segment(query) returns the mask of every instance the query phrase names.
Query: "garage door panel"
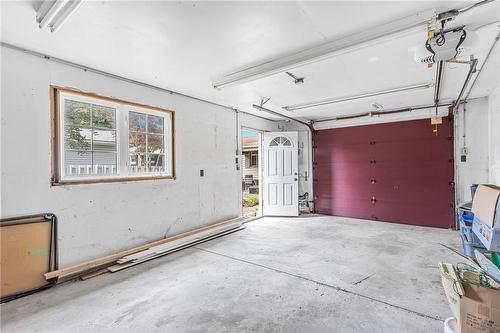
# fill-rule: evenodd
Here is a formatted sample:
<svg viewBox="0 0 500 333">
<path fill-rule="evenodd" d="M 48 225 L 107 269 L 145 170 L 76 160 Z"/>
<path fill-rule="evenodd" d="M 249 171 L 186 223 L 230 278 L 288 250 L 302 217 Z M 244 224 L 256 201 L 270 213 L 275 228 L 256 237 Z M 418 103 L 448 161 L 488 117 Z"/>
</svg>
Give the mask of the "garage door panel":
<svg viewBox="0 0 500 333">
<path fill-rule="evenodd" d="M 401 161 L 416 161 L 429 162 L 441 160 L 446 161 L 450 158 L 449 153 L 449 148 L 453 145 L 452 141 L 442 139 L 439 141 L 430 140 L 424 141 L 400 142 L 393 142 L 377 143 L 373 145 L 374 152 L 373 153 L 377 160 L 396 162 Z"/>
<path fill-rule="evenodd" d="M 374 190 L 373 195 L 377 201 L 385 202 L 404 203 L 402 202 L 410 203 L 416 206 L 421 205 L 433 206 L 436 205 L 448 205 L 450 202 L 450 195 L 446 196 L 442 195 L 441 191 L 437 191 L 432 188 L 428 188 L 424 187 L 420 188 L 407 187 L 409 188 L 399 187 L 401 188 L 387 190 L 378 188 Z M 448 190 L 452 193 L 452 189 Z"/>
<path fill-rule="evenodd" d="M 369 163 L 372 157 L 373 151 L 370 146 L 371 145 L 364 143 L 366 144 L 348 145 L 333 145 L 325 146 L 325 148 L 318 151 L 317 155 L 315 155 L 315 159 L 316 163 L 321 164 L 335 163 L 336 162 L 342 161 L 342 163 L 357 162 Z"/>
<path fill-rule="evenodd" d="M 411 202 L 391 202 L 377 201 L 373 208 L 374 219 L 381 221 L 401 223 L 401 216 L 405 217 L 404 223 L 407 224 L 427 226 L 448 228 L 452 225 L 453 217 L 453 208 L 448 205 L 447 209 L 443 209 L 443 205 L 416 205 Z"/>
<path fill-rule="evenodd" d="M 328 164 L 315 165 L 315 174 L 321 178 L 321 182 L 344 181 L 348 180 L 351 181 L 357 181 L 359 178 L 359 181 L 364 182 L 368 177 L 368 182 L 371 177 L 366 175 L 372 175 L 374 171 L 367 163 L 330 163 Z"/>
<path fill-rule="evenodd" d="M 452 185 L 454 168 L 453 159 L 452 122 L 446 120 L 439 126 L 437 135 L 432 132 L 429 119 L 318 131 L 316 136 L 315 163 L 315 190 L 318 212 L 328 214 L 403 223 L 448 228 L 453 222 L 453 210 L 454 192 Z"/>
<path fill-rule="evenodd" d="M 321 214 L 326 214 L 340 216 L 353 217 L 367 219 L 371 219 L 373 216 L 373 208 L 366 205 L 366 198 L 357 198 L 349 199 L 334 200 L 332 205 L 332 201 L 318 201 L 317 212 Z M 355 216 L 352 215 L 352 210 L 355 210 Z"/>
<path fill-rule="evenodd" d="M 414 186 L 418 186 L 423 183 L 431 185 L 442 184 L 447 184 L 454 179 L 452 178 L 453 169 L 448 162 L 437 163 L 435 162 L 429 162 L 414 161 L 414 162 L 395 163 L 385 162 L 377 163 L 376 169 L 372 172 L 377 177 L 377 182 L 386 180 L 389 181 L 389 180 L 395 184 L 402 183 L 409 183 Z"/>
<path fill-rule="evenodd" d="M 318 136 L 315 143 L 322 146 L 331 145 L 346 145 L 361 144 L 365 144 L 371 140 L 366 141 L 366 138 L 376 136 L 378 129 L 374 128 L 371 126 L 358 126 L 364 128 L 364 132 L 363 136 L 357 136 L 352 134 L 351 128 L 339 128 L 334 130 L 323 130 L 320 136 Z"/>
</svg>

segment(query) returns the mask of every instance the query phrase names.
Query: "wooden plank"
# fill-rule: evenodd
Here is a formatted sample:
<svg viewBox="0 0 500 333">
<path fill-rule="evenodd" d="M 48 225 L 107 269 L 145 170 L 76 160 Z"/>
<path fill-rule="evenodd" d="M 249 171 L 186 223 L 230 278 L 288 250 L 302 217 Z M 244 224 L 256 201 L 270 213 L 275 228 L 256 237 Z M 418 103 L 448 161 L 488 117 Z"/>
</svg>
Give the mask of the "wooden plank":
<svg viewBox="0 0 500 333">
<path fill-rule="evenodd" d="M 95 277 L 102 274 L 109 273 L 109 271 L 105 268 L 103 268 L 89 273 L 84 275 L 80 276 L 80 279 L 84 281 L 85 280 Z"/>
<path fill-rule="evenodd" d="M 88 269 L 100 265 L 113 262 L 125 256 L 145 250 L 149 249 L 151 247 L 163 244 L 185 237 L 213 228 L 238 221 L 243 221 L 243 218 L 239 217 L 234 219 L 220 222 L 186 232 L 163 239 L 152 242 L 123 251 L 110 255 L 88 261 L 65 268 L 46 273 L 44 276 L 46 280 L 72 273 Z"/>
<path fill-rule="evenodd" d="M 154 255 L 145 257 L 135 261 L 129 262 L 122 264 L 117 264 L 106 268 L 113 273 L 119 271 L 123 269 L 128 268 L 147 261 L 185 249 L 202 243 L 219 237 L 245 229 L 244 225 L 238 228 L 229 230 L 219 234 L 200 240 L 192 242 L 193 243 L 186 244 L 174 249 Z"/>
<path fill-rule="evenodd" d="M 117 262 L 121 264 L 127 262 L 140 259 L 145 256 L 158 254 L 186 244 L 222 233 L 228 230 L 236 228 L 241 226 L 241 222 L 237 222 L 228 224 L 212 228 L 184 238 L 164 244 L 152 247 L 147 250 L 143 251 L 130 255 L 124 257 L 117 260 Z"/>
</svg>

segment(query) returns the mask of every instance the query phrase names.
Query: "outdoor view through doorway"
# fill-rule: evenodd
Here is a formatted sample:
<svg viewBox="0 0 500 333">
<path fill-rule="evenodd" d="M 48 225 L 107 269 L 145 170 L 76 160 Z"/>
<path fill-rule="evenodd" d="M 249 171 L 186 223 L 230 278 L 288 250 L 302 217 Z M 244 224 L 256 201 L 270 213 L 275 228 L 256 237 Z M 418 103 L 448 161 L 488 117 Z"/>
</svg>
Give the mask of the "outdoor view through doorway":
<svg viewBox="0 0 500 333">
<path fill-rule="evenodd" d="M 256 131 L 247 129 L 242 129 L 241 133 L 242 147 L 242 189 L 243 193 L 242 198 L 243 212 L 243 216 L 248 218 L 258 216 L 260 215 L 259 208 L 259 200 L 260 196 L 259 191 L 259 186 L 260 182 L 259 175 L 259 155 L 260 133 Z"/>
</svg>

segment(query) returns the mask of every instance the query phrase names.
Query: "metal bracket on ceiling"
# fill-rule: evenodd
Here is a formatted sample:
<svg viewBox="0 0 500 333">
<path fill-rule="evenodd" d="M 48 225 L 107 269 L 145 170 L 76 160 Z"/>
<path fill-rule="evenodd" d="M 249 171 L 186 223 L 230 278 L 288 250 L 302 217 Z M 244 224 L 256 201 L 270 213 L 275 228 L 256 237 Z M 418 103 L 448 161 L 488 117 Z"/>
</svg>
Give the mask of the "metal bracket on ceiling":
<svg viewBox="0 0 500 333">
<path fill-rule="evenodd" d="M 261 107 L 265 105 L 271 98 L 263 97 L 261 97 L 260 107 L 261 105 Z"/>
<path fill-rule="evenodd" d="M 302 77 L 298 77 L 292 73 L 287 71 L 288 72 L 284 72 L 288 75 L 294 79 L 294 83 L 296 84 L 300 84 L 304 83 L 304 79 L 306 78 Z"/>
</svg>

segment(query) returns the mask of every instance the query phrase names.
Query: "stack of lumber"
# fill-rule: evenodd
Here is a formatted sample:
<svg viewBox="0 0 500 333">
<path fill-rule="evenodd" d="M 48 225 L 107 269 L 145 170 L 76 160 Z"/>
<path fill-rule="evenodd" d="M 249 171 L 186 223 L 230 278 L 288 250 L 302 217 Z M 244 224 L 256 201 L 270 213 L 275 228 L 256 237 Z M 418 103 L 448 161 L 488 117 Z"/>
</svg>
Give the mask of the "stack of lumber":
<svg viewBox="0 0 500 333">
<path fill-rule="evenodd" d="M 90 278 L 108 272 L 115 272 L 141 263 L 146 261 L 160 257 L 224 235 L 244 229 L 243 222 L 244 218 L 238 218 L 220 222 L 159 240 L 110 255 L 85 262 L 69 267 L 49 272 L 44 275 L 47 280 L 57 277 L 72 278 L 79 276 L 83 279 Z"/>
<path fill-rule="evenodd" d="M 244 228 L 241 221 L 236 221 L 225 224 L 206 230 L 197 233 L 192 235 L 156 246 L 154 246 L 146 250 L 125 256 L 117 260 L 117 264 L 106 268 L 111 272 L 115 272 L 158 257 L 175 252 L 218 237 L 240 230 Z"/>
</svg>

